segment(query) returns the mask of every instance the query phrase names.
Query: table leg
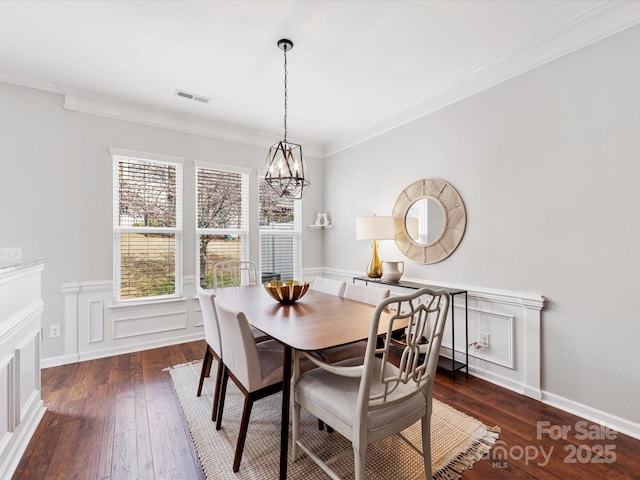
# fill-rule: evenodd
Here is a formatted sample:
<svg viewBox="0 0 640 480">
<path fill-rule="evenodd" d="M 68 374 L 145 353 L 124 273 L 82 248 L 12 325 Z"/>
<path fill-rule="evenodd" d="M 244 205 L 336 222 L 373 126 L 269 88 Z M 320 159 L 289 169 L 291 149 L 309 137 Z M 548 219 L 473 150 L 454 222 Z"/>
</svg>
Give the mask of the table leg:
<svg viewBox="0 0 640 480">
<path fill-rule="evenodd" d="M 291 383 L 290 381 L 292 365 L 292 350 L 290 346 L 284 345 L 283 385 L 282 392 L 281 440 L 280 459 L 280 471 L 279 476 L 280 480 L 285 480 L 287 476 L 288 448 L 288 438 Z"/>
<path fill-rule="evenodd" d="M 452 355 L 451 359 L 452 369 L 452 379 L 455 383 L 456 368 L 455 361 L 455 296 L 451 295 L 451 324 L 452 346 L 451 355 Z"/>
<path fill-rule="evenodd" d="M 466 378 L 468 381 L 469 373 L 469 353 L 468 330 L 468 298 L 467 291 L 465 291 L 465 331 L 466 353 L 466 360 L 465 358 L 466 366 Z"/>
</svg>

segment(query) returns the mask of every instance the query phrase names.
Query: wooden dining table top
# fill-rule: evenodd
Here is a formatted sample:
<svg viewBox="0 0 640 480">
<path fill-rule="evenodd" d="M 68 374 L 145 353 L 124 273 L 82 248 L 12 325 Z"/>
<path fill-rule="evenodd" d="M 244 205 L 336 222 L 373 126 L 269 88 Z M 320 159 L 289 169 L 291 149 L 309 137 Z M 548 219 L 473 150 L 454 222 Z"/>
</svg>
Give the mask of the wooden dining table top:
<svg viewBox="0 0 640 480">
<path fill-rule="evenodd" d="M 255 286 L 228 287 L 209 290 L 216 295 L 215 301 L 224 303 L 229 307 L 244 312 L 250 324 L 281 342 L 295 349 L 308 351 L 319 350 L 368 338 L 371 322 L 375 308 L 368 304 L 312 290 L 308 291 L 303 297 L 292 304 L 281 304 L 272 298 L 260 284 Z M 382 321 L 380 334 L 386 330 Z"/>
</svg>

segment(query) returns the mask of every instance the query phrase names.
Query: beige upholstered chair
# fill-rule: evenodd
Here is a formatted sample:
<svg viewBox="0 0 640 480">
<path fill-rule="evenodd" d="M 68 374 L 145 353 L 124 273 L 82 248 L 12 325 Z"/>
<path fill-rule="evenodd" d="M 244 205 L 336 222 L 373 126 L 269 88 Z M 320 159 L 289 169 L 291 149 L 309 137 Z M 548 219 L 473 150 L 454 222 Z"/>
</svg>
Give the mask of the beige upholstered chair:
<svg viewBox="0 0 640 480">
<path fill-rule="evenodd" d="M 204 327 L 206 346 L 197 393 L 197 397 L 201 395 L 202 390 L 205 377 L 209 376 L 214 358 L 218 361 L 214 390 L 212 413 L 212 420 L 215 421 L 219 402 L 221 380 L 222 378 L 222 353 L 219 327 L 214 302 L 215 295 L 205 290 L 198 288 L 198 295 L 201 308 Z M 256 342 L 261 342 L 271 338 L 259 330 L 252 327 L 252 334 Z"/>
<path fill-rule="evenodd" d="M 339 478 L 329 467 L 330 460 L 323 461 L 300 441 L 300 409 L 304 408 L 321 419 L 351 441 L 354 455 L 356 480 L 364 479 L 366 449 L 369 444 L 396 434 L 420 420 L 422 424 L 423 461 L 426 478 L 432 478 L 430 446 L 430 421 L 432 409 L 432 389 L 449 303 L 449 295 L 446 291 L 423 288 L 408 295 L 388 298 L 379 303 L 373 315 L 364 363 L 362 359 L 351 359 L 333 365 L 323 363 L 303 352 L 294 351 L 293 384 L 293 460 L 297 460 L 301 448 L 333 479 Z M 297 364 L 304 356 L 320 367 L 301 374 Z M 390 362 L 390 347 L 393 343 L 402 349 L 398 367 Z M 375 346 L 380 322 L 385 325 L 386 333 L 382 347 Z M 403 329 L 410 334 L 401 342 L 392 338 L 391 331 Z"/>
<path fill-rule="evenodd" d="M 357 301 L 375 306 L 390 295 L 390 290 L 388 289 L 365 285 L 359 284 L 347 284 L 344 293 L 344 297 Z"/>
<path fill-rule="evenodd" d="M 231 260 L 229 261 L 218 262 L 213 265 L 213 284 L 214 288 L 218 288 L 232 286 L 257 285 L 259 282 L 257 265 L 249 261 Z"/>
<path fill-rule="evenodd" d="M 329 279 L 321 277 L 316 277 L 310 289 L 337 296 L 343 296 L 346 287 L 346 283 L 337 280 Z"/>
<path fill-rule="evenodd" d="M 383 300 L 389 297 L 390 293 L 390 289 L 381 288 L 358 284 L 347 284 L 344 293 L 344 297 L 349 299 L 376 306 Z M 333 363 L 350 358 L 363 357 L 365 353 L 367 342 L 363 341 L 331 348 L 318 352 L 322 359 L 327 363 Z M 345 318 L 345 322 L 348 322 L 348 318 Z"/>
<path fill-rule="evenodd" d="M 244 406 L 233 464 L 234 473 L 239 470 L 253 402 L 282 390 L 283 368 L 283 349 L 282 345 L 273 340 L 256 343 L 247 318 L 243 312 L 231 309 L 221 302 L 216 302 L 216 308 L 220 330 L 224 363 L 221 386 L 219 407 L 217 416 L 216 429 L 221 429 L 227 380 L 230 377 L 245 397 Z"/>
<path fill-rule="evenodd" d="M 218 360 L 218 366 L 216 376 L 213 399 L 212 416 L 212 420 L 216 421 L 216 416 L 219 399 L 219 393 L 222 375 L 221 345 L 219 327 L 214 305 L 214 299 L 215 295 L 208 293 L 202 289 L 198 289 L 198 295 L 202 313 L 205 334 L 206 348 L 197 392 L 197 396 L 201 395 L 202 390 L 205 377 L 209 376 L 210 370 L 214 359 Z"/>
</svg>

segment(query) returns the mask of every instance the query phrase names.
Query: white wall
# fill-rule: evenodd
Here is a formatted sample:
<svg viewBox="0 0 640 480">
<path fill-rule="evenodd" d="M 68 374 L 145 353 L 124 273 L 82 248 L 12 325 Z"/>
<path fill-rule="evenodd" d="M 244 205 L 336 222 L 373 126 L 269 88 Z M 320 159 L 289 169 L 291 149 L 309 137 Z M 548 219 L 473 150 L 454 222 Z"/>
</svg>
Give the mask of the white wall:
<svg viewBox="0 0 640 480">
<path fill-rule="evenodd" d="M 262 168 L 268 149 L 64 110 L 62 96 L 26 88 L 0 83 L 0 166 L 0 246 L 21 246 L 25 259 L 46 258 L 47 262 L 43 275 L 43 298 L 44 302 L 42 360 L 64 355 L 64 328 L 60 338 L 49 339 L 49 324 L 64 324 L 64 297 L 60 289 L 62 285 L 75 282 L 99 282 L 112 279 L 112 161 L 108 150 L 109 146 L 185 157 L 184 174 L 184 275 L 195 275 L 195 258 L 193 160 L 239 165 L 255 169 Z M 303 224 L 313 223 L 317 212 L 322 209 L 322 163 L 307 156 L 312 184 L 303 200 Z M 303 268 L 316 268 L 322 265 L 322 233 L 305 228 L 303 235 L 304 251 Z M 251 258 L 258 261 L 257 212 L 254 208 L 251 212 L 251 231 L 256 232 L 252 237 Z M 251 176 L 252 206 L 257 204 L 257 175 Z"/>
<path fill-rule="evenodd" d="M 609 418 L 620 417 L 640 431 L 640 372 L 637 353 L 640 330 L 635 299 L 640 269 L 640 215 L 636 210 L 640 202 L 640 61 L 640 27 L 635 27 L 420 119 L 325 159 L 325 206 L 334 216 L 336 227 L 325 238 L 325 267 L 364 271 L 370 254 L 369 243 L 355 241 L 354 218 L 361 215 L 390 214 L 398 194 L 409 184 L 421 178 L 437 177 L 447 180 L 458 190 L 466 204 L 468 218 L 467 231 L 457 251 L 441 263 L 425 266 L 407 261 L 405 277 L 540 294 L 547 298 L 542 315 L 542 385 L 545 401 L 582 413 L 606 413 Z M 404 260 L 393 242 L 381 242 L 381 259 Z"/>
</svg>

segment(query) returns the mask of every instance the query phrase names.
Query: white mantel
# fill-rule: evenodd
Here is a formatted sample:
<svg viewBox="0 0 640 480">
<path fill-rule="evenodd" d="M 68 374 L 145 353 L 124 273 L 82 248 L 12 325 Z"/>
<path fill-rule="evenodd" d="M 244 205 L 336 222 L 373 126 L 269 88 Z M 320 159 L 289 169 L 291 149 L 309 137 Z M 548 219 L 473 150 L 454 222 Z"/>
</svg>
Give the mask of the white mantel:
<svg viewBox="0 0 640 480">
<path fill-rule="evenodd" d="M 41 274 L 45 264 L 44 260 L 21 262 L 0 266 L 0 470 L 0 478 L 11 478 L 29 442 L 45 411 L 41 396 L 40 367 L 41 317 L 44 304 L 41 297 Z"/>
</svg>

